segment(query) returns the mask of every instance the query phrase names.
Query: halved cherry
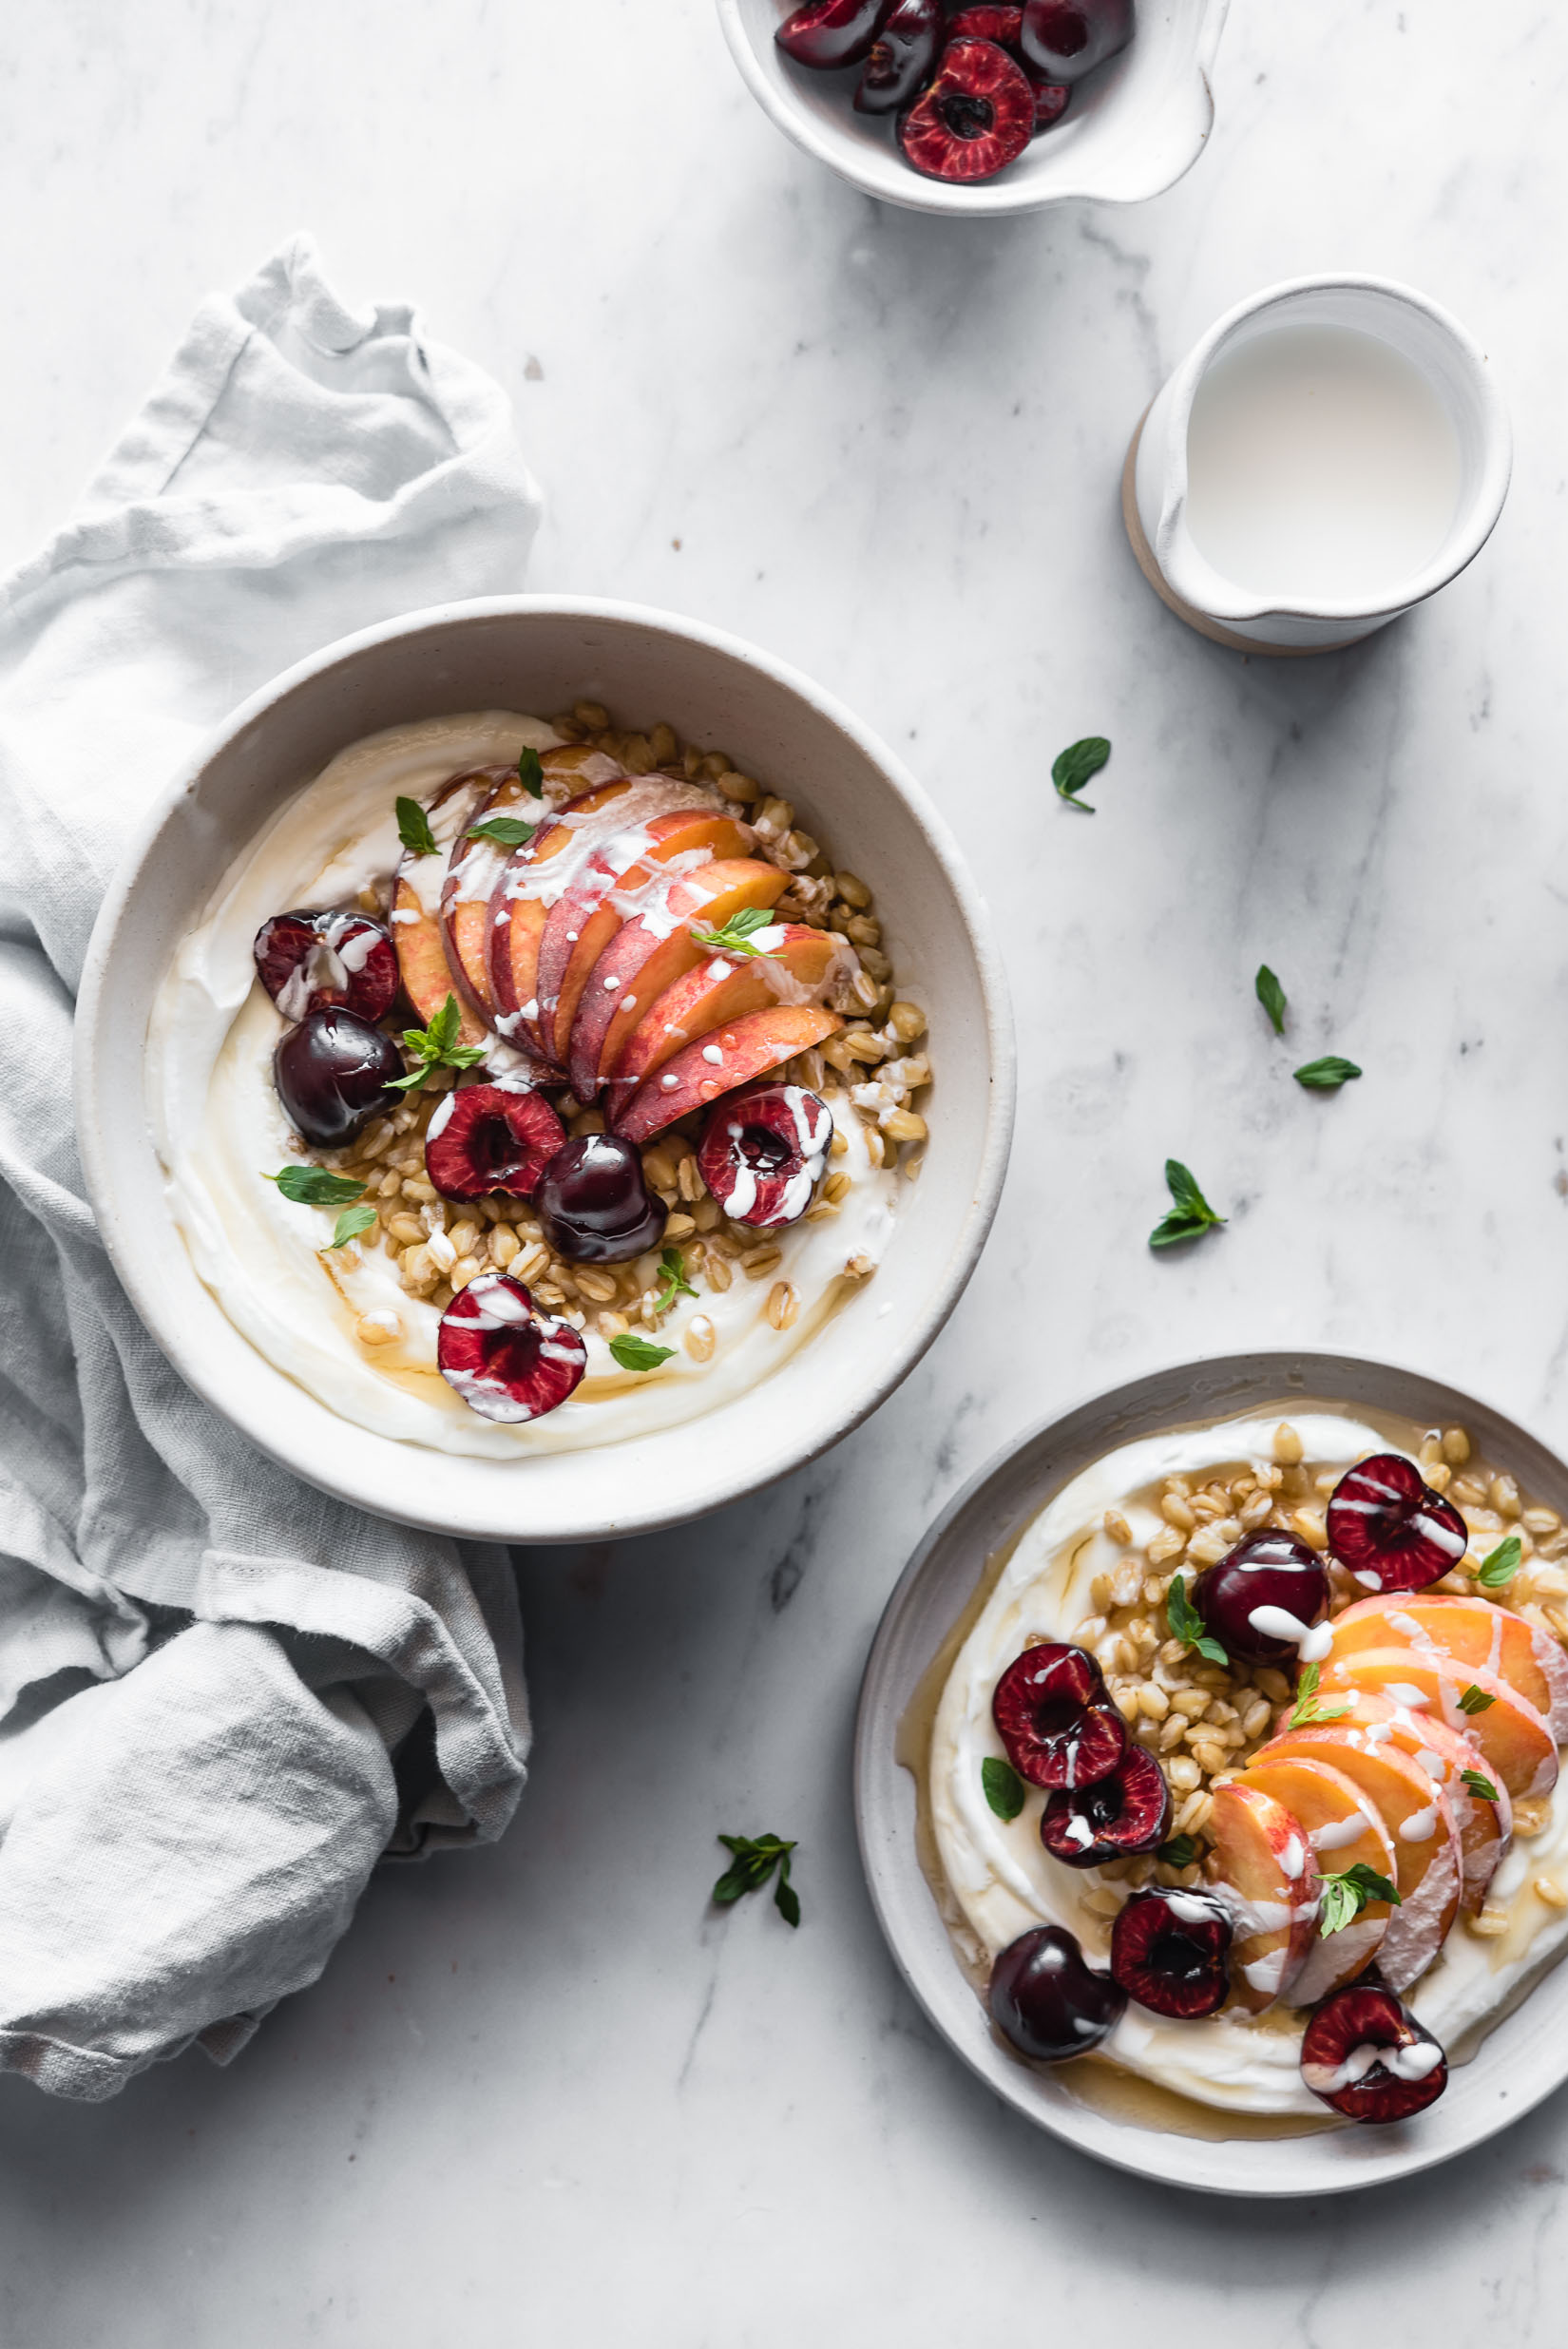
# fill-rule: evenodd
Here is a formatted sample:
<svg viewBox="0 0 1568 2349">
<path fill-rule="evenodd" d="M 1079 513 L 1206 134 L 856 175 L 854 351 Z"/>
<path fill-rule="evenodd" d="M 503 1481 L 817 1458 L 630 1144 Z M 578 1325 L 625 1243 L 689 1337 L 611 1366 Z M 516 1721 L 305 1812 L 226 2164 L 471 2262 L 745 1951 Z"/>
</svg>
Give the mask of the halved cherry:
<svg viewBox="0 0 1568 2349">
<path fill-rule="evenodd" d="M 1094 1867 L 1156 1849 L 1168 1836 L 1172 1812 L 1170 1791 L 1157 1761 L 1139 1747 L 1128 1746 L 1115 1769 L 1091 1784 L 1059 1787 L 1050 1797 L 1041 1819 L 1040 1835 L 1046 1851 L 1065 1864 L 1081 1868 Z M 1089 1708 L 1080 1718 L 1091 1726 L 1084 1738 L 1109 1732 L 1110 1722 L 1100 1723 L 1100 1709 Z M 1104 1708 L 1118 1725 L 1121 1716 L 1112 1708 Z"/>
<path fill-rule="evenodd" d="M 1375 1983 L 1362 1982 L 1341 1989 L 1323 2002 L 1307 2025 L 1299 2063 L 1304 2083 L 1312 2093 L 1344 2116 L 1361 2123 L 1386 2124 L 1408 2118 L 1434 2103 L 1448 2084 L 1444 2050 L 1390 1991 Z"/>
<path fill-rule="evenodd" d="M 874 116 L 895 113 L 914 96 L 931 70 L 946 31 L 943 0 L 897 0 L 883 21 L 867 59 L 853 101 L 855 110 Z"/>
<path fill-rule="evenodd" d="M 1022 67 L 995 43 L 961 38 L 946 47 L 935 76 L 914 105 L 898 120 L 897 136 L 906 160 L 920 173 L 947 181 L 971 182 L 992 177 L 1024 151 L 1033 133 L 1035 105 L 1031 85 Z"/>
<path fill-rule="evenodd" d="M 524 1284 L 505 1273 L 482 1273 L 459 1292 L 442 1315 L 437 1339 L 437 1363 L 442 1375 L 468 1406 L 485 1418 L 503 1423 L 528 1423 L 554 1410 L 569 1397 L 585 1374 L 586 1349 L 583 1336 L 566 1321 L 539 1312 Z"/>
<path fill-rule="evenodd" d="M 497 1193 L 532 1197 L 544 1169 L 565 1141 L 565 1130 L 555 1109 L 539 1092 L 481 1082 L 449 1092 L 433 1113 L 426 1135 L 426 1172 L 432 1186 L 447 1198 L 465 1202 Z"/>
<path fill-rule="evenodd" d="M 845 1024 L 838 1014 L 810 1005 L 778 1005 L 767 1010 L 754 1012 L 688 1046 L 637 1090 L 627 1107 L 614 1118 L 614 1131 L 637 1144 L 648 1141 L 682 1117 L 826 1041 Z"/>
<path fill-rule="evenodd" d="M 1023 6 L 982 5 L 963 9 L 948 19 L 947 38 L 973 37 L 990 41 L 1003 48 L 1022 66 L 1033 92 L 1035 111 L 1032 135 L 1038 135 L 1060 119 L 1073 95 L 1069 85 L 1049 80 L 1036 71 L 1021 48 Z"/>
<path fill-rule="evenodd" d="M 870 52 L 881 21 L 889 10 L 893 0 L 808 0 L 794 9 L 774 32 L 777 45 L 798 64 L 817 69 L 832 69 L 856 63 Z"/>
<path fill-rule="evenodd" d="M 705 1124 L 698 1153 L 698 1165 L 709 1192 L 731 1220 L 758 1228 L 779 1228 L 797 1220 L 811 1204 L 813 1188 L 823 1171 L 833 1130 L 832 1116 L 819 1097 L 800 1087 L 775 1084 L 751 1088 L 717 1104 Z"/>
<path fill-rule="evenodd" d="M 316 1010 L 340 1006 L 372 1023 L 381 1019 L 392 1004 L 399 985 L 398 961 L 391 934 L 383 924 L 354 911 L 297 910 L 272 917 L 258 930 L 252 948 L 259 978 L 285 1020 L 297 1022 Z"/>
<path fill-rule="evenodd" d="M 1228 1962 L 1233 1936 L 1232 1918 L 1219 1899 L 1200 1891 L 1150 1888 L 1132 1893 L 1114 1920 L 1109 1966 L 1113 1978 L 1136 2002 L 1153 2013 L 1182 2019 L 1196 2019 L 1216 2012 L 1225 2002 L 1230 1987 Z"/>
<path fill-rule="evenodd" d="M 1002 1673 L 993 1696 L 992 1716 L 1012 1766 L 1027 1783 L 1052 1788 L 1084 1787 L 1108 1775 L 1119 1765 L 1128 1744 L 1121 1716 L 1108 1701 L 1100 1665 L 1086 1650 L 1060 1642 L 1042 1642 L 1025 1649 Z"/>
<path fill-rule="evenodd" d="M 1135 31 L 1134 0 L 1027 0 L 1023 10 L 1021 42 L 1025 62 L 1060 83 L 1074 83 L 1127 46 Z"/>
<path fill-rule="evenodd" d="M 1389 1452 L 1360 1462 L 1342 1477 L 1329 1500 L 1327 1517 L 1329 1548 L 1366 1590 L 1416 1591 L 1451 1571 L 1467 1551 L 1469 1531 L 1458 1509 L 1425 1484 L 1416 1464 L 1404 1456 Z"/>
</svg>

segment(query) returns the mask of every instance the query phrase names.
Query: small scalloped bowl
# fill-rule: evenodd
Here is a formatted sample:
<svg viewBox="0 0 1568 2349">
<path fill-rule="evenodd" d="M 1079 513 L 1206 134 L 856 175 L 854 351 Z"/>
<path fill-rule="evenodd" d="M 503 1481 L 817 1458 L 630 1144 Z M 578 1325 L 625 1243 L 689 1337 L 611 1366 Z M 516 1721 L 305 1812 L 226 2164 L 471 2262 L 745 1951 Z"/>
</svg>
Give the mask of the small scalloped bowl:
<svg viewBox="0 0 1568 2349">
<path fill-rule="evenodd" d="M 1214 111 L 1210 77 L 1230 0 L 1137 0 L 1137 34 L 1127 49 L 1088 77 L 1060 125 L 1035 139 L 1023 156 L 992 180 L 964 186 L 927 179 L 904 162 L 888 118 L 873 120 L 854 113 L 851 102 L 859 67 L 826 73 L 799 67 L 779 49 L 774 36 L 787 11 L 782 0 L 717 0 L 718 18 L 736 63 L 760 106 L 795 144 L 872 198 L 915 210 L 947 215 L 1006 216 L 1082 198 L 1120 204 L 1144 201 L 1171 187 L 1196 161 L 1208 140 Z"/>
</svg>

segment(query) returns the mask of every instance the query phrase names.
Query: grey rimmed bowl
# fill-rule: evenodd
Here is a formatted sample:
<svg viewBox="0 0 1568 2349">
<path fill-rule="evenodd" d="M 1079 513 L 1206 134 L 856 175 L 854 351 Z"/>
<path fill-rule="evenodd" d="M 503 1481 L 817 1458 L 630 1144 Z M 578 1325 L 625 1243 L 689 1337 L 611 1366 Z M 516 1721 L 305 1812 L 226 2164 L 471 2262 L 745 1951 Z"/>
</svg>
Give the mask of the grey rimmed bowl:
<svg viewBox="0 0 1568 2349">
<path fill-rule="evenodd" d="M 78 1128 L 87 1185 L 111 1260 L 146 1327 L 188 1383 L 263 1450 L 320 1488 L 375 1513 L 455 1535 L 540 1543 L 615 1537 L 687 1521 L 770 1482 L 820 1454 L 876 1408 L 918 1361 L 951 1311 L 985 1244 L 1005 1169 L 1014 1103 L 1014 1053 L 1005 985 L 985 908 L 946 824 L 899 761 L 836 699 L 768 654 L 694 621 L 609 601 L 515 596 L 420 611 L 338 641 L 286 673 L 236 710 L 154 810 L 107 894 L 92 937 L 75 1023 Z M 873 888 L 900 981 L 927 1012 L 935 1076 L 922 1179 L 905 1187 L 893 1238 L 873 1284 L 764 1383 L 695 1421 L 614 1444 L 516 1461 L 460 1458 L 371 1433 L 339 1417 L 256 1351 L 199 1280 L 167 1201 L 143 1083 L 147 1021 L 166 967 L 238 852 L 335 754 L 366 734 L 431 716 L 492 707 L 548 713 L 585 696 L 634 717 L 665 718 L 698 745 L 722 748 L 795 802 L 804 824 Z"/>
<path fill-rule="evenodd" d="M 1435 1423 L 1461 1421 L 1545 1503 L 1568 1517 L 1568 1466 L 1508 1417 L 1476 1399 L 1407 1369 L 1335 1354 L 1306 1351 L 1228 1356 L 1157 1372 L 1111 1391 L 1015 1440 L 958 1495 L 917 1550 L 890 1597 L 870 1651 L 860 1695 L 854 1755 L 854 1801 L 861 1855 L 873 1904 L 896 1963 L 927 2016 L 959 2057 L 1009 2105 L 1053 2135 L 1120 2168 L 1164 2183 L 1234 2195 L 1286 2197 L 1350 2192 L 1432 2168 L 1493 2135 L 1539 2103 L 1568 2076 L 1568 1965 L 1551 1964 L 1471 2062 L 1454 2067 L 1444 2098 L 1411 2123 L 1379 2128 L 1348 2126 L 1308 2136 L 1211 2141 L 1149 2130 L 1083 2105 L 1061 2076 L 1012 2058 L 997 2041 L 959 1964 L 916 1856 L 914 1782 L 894 1756 L 898 1726 L 928 1667 L 972 1595 L 986 1559 L 1083 1468 L 1120 1444 L 1195 1423 L 1325 1400 Z"/>
</svg>

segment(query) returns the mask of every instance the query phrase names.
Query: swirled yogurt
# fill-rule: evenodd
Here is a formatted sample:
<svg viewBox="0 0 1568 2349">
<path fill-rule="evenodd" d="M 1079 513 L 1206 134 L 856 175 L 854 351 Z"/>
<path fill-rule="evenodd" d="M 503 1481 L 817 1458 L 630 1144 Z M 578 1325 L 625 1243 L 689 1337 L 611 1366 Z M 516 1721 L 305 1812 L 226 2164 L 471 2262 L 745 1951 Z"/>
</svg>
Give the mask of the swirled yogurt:
<svg viewBox="0 0 1568 2349">
<path fill-rule="evenodd" d="M 1106 1881 L 1096 1871 L 1074 1871 L 1049 1857 L 1039 1840 L 1043 1793 L 1032 1787 L 1017 1819 L 999 1819 L 985 1801 L 981 1766 L 1004 1751 L 990 1714 L 995 1683 L 1030 1636 L 1067 1638 L 1093 1611 L 1090 1584 L 1127 1555 L 1102 1528 L 1106 1510 L 1120 1511 L 1141 1547 L 1163 1527 L 1157 1500 L 1165 1478 L 1180 1474 L 1201 1482 L 1216 1471 L 1272 1463 L 1278 1412 L 1140 1440 L 1107 1455 L 1073 1479 L 1025 1529 L 955 1659 L 937 1708 L 929 1754 L 930 1822 L 946 1884 L 958 1912 L 960 1951 L 977 1970 L 1034 1925 L 1055 1922 L 1076 1933 L 1092 1961 L 1104 1962 L 1109 1922 L 1087 1905 L 1087 1897 Z M 1568 1782 L 1558 1781 L 1544 1830 L 1509 1849 L 1489 1889 L 1488 1904 L 1508 1910 L 1507 1932 L 1483 1940 L 1458 1927 L 1405 1999 L 1421 2022 L 1450 2051 L 1467 2054 L 1536 1970 L 1568 1940 L 1568 1912 L 1543 1903 L 1531 1888 L 1542 1874 L 1568 1881 Z M 1252 2115 L 1324 2116 L 1299 2073 L 1300 2018 L 1285 2008 L 1255 2016 L 1229 2011 L 1199 2022 L 1163 2018 L 1131 2003 L 1097 2056 L 1202 2105 Z M 1320 1405 L 1290 1413 L 1310 1468 L 1343 1467 L 1387 1445 L 1387 1432 Z"/>
<path fill-rule="evenodd" d="M 838 1215 L 768 1233 L 783 1251 L 774 1278 L 791 1282 L 800 1301 L 794 1326 L 776 1330 L 766 1318 L 769 1284 L 737 1277 L 728 1290 L 680 1298 L 660 1327 L 673 1355 L 652 1375 L 621 1369 L 601 1335 L 586 1330 L 587 1373 L 568 1402 L 537 1423 L 500 1424 L 471 1411 L 436 1368 L 437 1308 L 407 1293 L 386 1253 L 354 1245 L 330 1251 L 335 1211 L 289 1202 L 268 1179 L 297 1148 L 271 1078 L 280 1017 L 255 976 L 251 941 L 266 917 L 291 907 L 346 905 L 394 870 L 401 853 L 393 804 L 399 794 L 425 800 L 451 774 L 554 747 L 561 738 L 541 719 L 484 711 L 392 728 L 351 746 L 290 801 L 230 868 L 197 925 L 180 944 L 157 999 L 148 1032 L 148 1098 L 170 1204 L 199 1274 L 234 1324 L 265 1358 L 344 1418 L 381 1435 L 451 1453 L 499 1457 L 581 1448 L 638 1437 L 712 1410 L 758 1383 L 810 1340 L 851 1290 L 843 1274 L 851 1257 L 880 1263 L 891 1233 L 896 1177 L 870 1165 L 859 1118 L 840 1093 L 836 1119 L 848 1146 L 834 1165 L 851 1178 Z M 715 1327 L 712 1356 L 698 1361 L 680 1343 L 689 1321 L 700 1311 Z M 368 1351 L 354 1333 L 367 1321 L 389 1340 Z"/>
</svg>

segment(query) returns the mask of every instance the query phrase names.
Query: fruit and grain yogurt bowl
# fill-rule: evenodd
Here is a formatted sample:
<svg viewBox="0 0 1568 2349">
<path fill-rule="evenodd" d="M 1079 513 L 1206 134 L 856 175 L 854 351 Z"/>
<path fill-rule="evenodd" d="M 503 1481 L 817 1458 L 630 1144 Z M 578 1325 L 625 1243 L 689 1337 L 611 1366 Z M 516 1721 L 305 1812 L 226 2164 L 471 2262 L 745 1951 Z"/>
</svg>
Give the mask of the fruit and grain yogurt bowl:
<svg viewBox="0 0 1568 2349">
<path fill-rule="evenodd" d="M 925 1014 L 898 993 L 869 888 L 794 824 L 792 805 L 717 753 L 682 745 L 666 723 L 625 729 L 598 703 L 548 717 L 486 711 L 395 725 L 344 749 L 238 858 L 169 967 L 149 1022 L 150 1092 L 172 1207 L 201 1279 L 254 1346 L 337 1413 L 377 1433 L 459 1454 L 504 1456 L 601 1444 L 684 1421 L 762 1380 L 871 1283 L 925 1138 Z"/>
<path fill-rule="evenodd" d="M 1327 1404 L 1138 1439 L 1087 1466 L 1035 1516 L 977 1595 L 935 1709 L 925 1789 L 934 1887 L 957 1954 L 1003 2040 L 1021 2059 L 1047 2065 L 1087 2055 L 1136 2116 L 1138 2089 L 1157 2096 L 1156 2126 L 1184 2129 L 1183 2110 L 1266 2135 L 1321 2123 L 1410 2120 L 1444 2092 L 1449 2061 L 1468 2061 L 1568 1938 L 1568 1805 L 1558 1788 L 1558 1748 L 1568 1730 L 1568 1530 L 1456 1423 L 1423 1427 Z"/>
</svg>

